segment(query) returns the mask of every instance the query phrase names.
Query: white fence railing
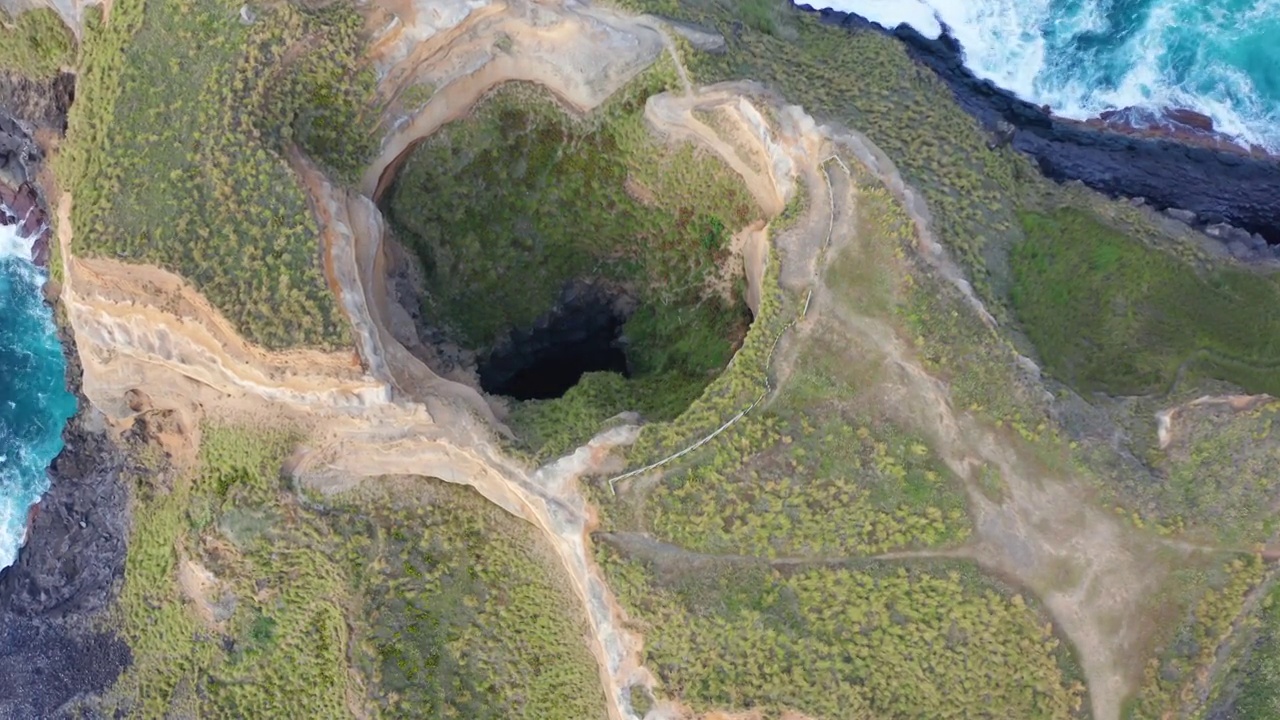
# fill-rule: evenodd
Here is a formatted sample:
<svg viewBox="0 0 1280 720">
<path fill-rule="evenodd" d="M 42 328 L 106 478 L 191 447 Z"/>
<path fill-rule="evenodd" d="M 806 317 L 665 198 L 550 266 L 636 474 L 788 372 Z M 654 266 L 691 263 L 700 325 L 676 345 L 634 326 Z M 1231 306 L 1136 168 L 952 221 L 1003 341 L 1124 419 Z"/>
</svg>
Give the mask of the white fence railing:
<svg viewBox="0 0 1280 720">
<path fill-rule="evenodd" d="M 712 432 L 685 448 L 669 456 L 643 467 L 620 474 L 608 480 L 609 487 L 613 492 L 615 483 L 659 468 L 696 450 L 712 440 L 739 421 L 748 414 L 773 392 L 774 388 L 769 373 L 775 351 L 781 339 L 786 332 L 807 316 L 815 287 L 818 282 L 825 263 L 825 256 L 830 247 L 834 230 L 835 207 L 833 190 L 827 168 L 829 162 L 836 161 L 852 181 L 852 171 L 838 155 L 832 154 L 819 163 L 827 189 L 830 208 L 829 215 L 829 225 L 825 240 L 815 260 L 813 276 L 802 311 L 779 331 L 765 360 L 765 390 L 748 406 Z"/>
</svg>

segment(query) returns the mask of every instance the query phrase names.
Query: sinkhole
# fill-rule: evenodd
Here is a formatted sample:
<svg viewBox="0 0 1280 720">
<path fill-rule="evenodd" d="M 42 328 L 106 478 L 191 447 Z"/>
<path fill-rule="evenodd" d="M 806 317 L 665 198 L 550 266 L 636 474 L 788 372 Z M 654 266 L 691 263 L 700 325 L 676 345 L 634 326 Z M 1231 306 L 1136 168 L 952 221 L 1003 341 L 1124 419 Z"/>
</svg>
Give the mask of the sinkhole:
<svg viewBox="0 0 1280 720">
<path fill-rule="evenodd" d="M 567 117 L 553 97 L 532 85 L 513 83 L 499 88 L 462 119 L 449 123 L 405 152 L 379 201 L 393 236 L 421 265 L 420 334 L 470 351 L 481 390 L 512 400 L 513 427 L 536 410 L 539 433 L 566 423 L 580 429 L 629 409 L 655 421 L 676 416 L 722 372 L 745 337 L 752 318 L 746 306 L 743 260 L 733 247 L 733 231 L 764 218 L 740 177 L 709 152 L 689 143 L 672 145 L 649 134 L 643 115 L 646 97 L 667 88 L 645 76 L 602 111 L 585 117 Z"/>
</svg>

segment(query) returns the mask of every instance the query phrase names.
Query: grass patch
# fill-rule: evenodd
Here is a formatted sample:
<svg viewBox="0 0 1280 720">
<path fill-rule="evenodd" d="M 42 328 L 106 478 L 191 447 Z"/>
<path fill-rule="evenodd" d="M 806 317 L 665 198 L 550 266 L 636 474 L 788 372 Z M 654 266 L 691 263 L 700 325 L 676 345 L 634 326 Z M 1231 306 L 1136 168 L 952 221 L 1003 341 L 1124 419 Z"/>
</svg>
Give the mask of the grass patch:
<svg viewBox="0 0 1280 720">
<path fill-rule="evenodd" d="M 1213 700 L 1208 716 L 1226 718 L 1233 720 L 1267 720 L 1280 716 L 1280 586 L 1273 584 L 1259 604 L 1257 611 L 1251 615 L 1241 629 L 1247 635 L 1248 639 Z"/>
<path fill-rule="evenodd" d="M 388 216 L 402 240 L 422 258 L 430 291 L 424 311 L 446 323 L 471 348 L 488 348 L 510 329 L 528 326 L 553 307 L 562 288 L 574 279 L 590 277 L 631 286 L 647 308 L 648 325 L 686 305 L 716 302 L 707 292 L 707 279 L 727 257 L 728 228 L 743 226 L 759 214 L 741 181 L 717 161 L 687 143 L 671 149 L 650 138 L 642 117 L 645 98 L 673 85 L 661 67 L 642 76 L 594 116 L 584 121 L 571 120 L 545 92 L 522 85 L 508 86 L 477 108 L 469 119 L 445 127 L 420 146 L 406 162 L 388 196 Z"/>
<path fill-rule="evenodd" d="M 596 664 L 584 641 L 586 620 L 536 530 L 484 501 L 471 490 L 422 479 L 400 492 L 345 497 L 325 508 L 304 503 L 281 482 L 281 462 L 300 437 L 287 431 L 206 425 L 196 471 L 170 480 L 153 473 L 137 479 L 135 516 L 123 589 L 113 616 L 134 652 L 134 663 L 111 694 L 115 709 L 139 717 L 344 717 L 356 713 L 401 717 L 540 717 L 573 720 L 606 715 Z"/>
<path fill-rule="evenodd" d="M 1280 289 L 1273 277 L 1238 268 L 1222 268 L 1200 273 L 1166 253 L 1145 246 L 1079 210 L 1064 208 L 1046 213 L 1023 213 L 1020 219 L 1028 238 L 1011 253 L 1015 279 L 1012 304 L 1049 371 L 1083 392 L 1101 391 L 1113 394 L 1143 394 L 1167 390 L 1184 365 L 1200 374 L 1231 382 L 1253 392 L 1280 393 Z"/>
<path fill-rule="evenodd" d="M 212 426 L 204 428 L 198 471 L 176 478 L 171 487 L 154 483 L 154 476 L 139 478 L 134 495 L 139 506 L 129 544 L 124 586 L 115 611 L 121 631 L 134 653 L 134 663 L 120 681 L 115 694 L 122 711 L 145 718 L 179 714 L 203 717 L 335 717 L 345 715 L 348 681 L 346 669 L 347 640 L 343 608 L 350 595 L 340 568 L 298 539 L 299 521 L 287 517 L 280 501 L 280 464 L 297 437 L 285 431 L 252 431 Z M 231 510 L 260 515 L 260 533 L 230 540 L 208 531 Z M 178 579 L 189 562 L 202 562 L 222 580 L 203 597 L 193 597 L 181 591 Z"/>
<path fill-rule="evenodd" d="M 284 157 L 286 148 L 298 147 L 338 177 L 353 178 L 373 147 L 371 99 L 373 74 L 359 64 L 361 21 L 353 6 L 341 2 L 320 10 L 304 10 L 289 2 L 260 8 L 258 20 L 248 28 L 238 21 L 239 3 L 211 0 L 124 0 L 114 4 L 109 26 L 95 12 L 87 16 L 76 102 L 69 116 L 68 147 L 58 162 L 58 175 L 72 193 L 75 253 L 157 265 L 186 277 L 247 339 L 272 349 L 296 346 L 342 347 L 349 344 L 349 330 L 325 281 L 317 227 L 305 195 Z"/>
<path fill-rule="evenodd" d="M 1273 437 L 1273 427 L 1280 413 L 1280 403 L 1271 401 L 1247 411 L 1236 411 L 1228 407 L 1186 406 L 1175 414 L 1173 442 L 1163 451 L 1154 451 L 1150 461 L 1161 477 L 1158 482 L 1122 482 L 1121 487 L 1131 505 L 1141 508 L 1143 514 L 1180 533 L 1241 548 L 1272 541 L 1280 527 L 1280 520 L 1275 516 L 1280 478 L 1280 438 Z"/>
<path fill-rule="evenodd" d="M 1135 720 L 1174 717 L 1202 717 L 1204 698 L 1212 688 L 1209 673 L 1221 646 L 1228 642 L 1241 615 L 1247 596 L 1264 578 L 1265 566 L 1260 556 L 1250 555 L 1230 562 L 1212 577 L 1186 584 L 1204 588 L 1197 599 L 1188 605 L 1186 614 L 1148 663 L 1140 693 L 1126 707 L 1123 715 L 1126 720 Z"/>
<path fill-rule="evenodd" d="M 791 709 L 812 717 L 947 718 L 1073 718 L 1080 710 L 1084 687 L 1066 677 L 1052 629 L 1020 595 L 1005 593 L 966 564 L 808 569 L 785 574 L 762 567 L 679 568 L 648 566 L 601 549 L 598 556 L 623 604 L 645 634 L 646 665 L 658 673 L 663 694 L 688 704 L 696 711 L 757 709 L 774 718 Z"/>
<path fill-rule="evenodd" d="M 471 489 L 415 478 L 413 484 L 426 487 L 407 494 L 425 496 L 420 504 L 397 502 L 388 495 L 344 509 L 355 522 L 346 530 L 348 542 L 360 543 L 362 564 L 352 570 L 367 599 L 356 632 L 362 650 L 358 665 L 373 682 L 372 699 L 385 717 L 540 718 L 571 720 L 606 717 L 605 700 L 594 659 L 584 639 L 590 632 L 581 606 L 537 530 L 486 501 Z"/>
<path fill-rule="evenodd" d="M 778 285 L 779 258 L 772 249 L 762 283 L 760 308 L 740 347 L 725 370 L 707 385 L 701 393 L 687 408 L 671 421 L 648 424 L 643 428 L 637 442 L 628 449 L 629 465 L 638 466 L 664 458 L 716 430 L 737 413 L 744 411 L 764 394 L 769 385 L 768 372 L 773 350 L 785 329 L 794 317 L 794 299 L 787 296 Z"/>
<path fill-rule="evenodd" d="M 858 400 L 860 388 L 833 372 L 836 362 L 825 362 L 837 351 L 831 344 L 814 343 L 798 358 L 796 373 L 769 409 L 747 417 L 690 457 L 683 467 L 668 473 L 649 497 L 652 532 L 689 550 L 718 554 L 744 554 L 762 557 L 833 557 L 875 554 L 891 550 L 958 544 L 970 532 L 962 484 L 933 453 L 927 443 Z"/>
<path fill-rule="evenodd" d="M 21 12 L 15 18 L 6 11 L 0 14 L 0 68 L 13 71 L 36 80 L 52 77 L 62 69 L 73 66 L 76 58 L 77 44 L 74 36 L 55 11 L 49 8 L 40 8 Z"/>
</svg>

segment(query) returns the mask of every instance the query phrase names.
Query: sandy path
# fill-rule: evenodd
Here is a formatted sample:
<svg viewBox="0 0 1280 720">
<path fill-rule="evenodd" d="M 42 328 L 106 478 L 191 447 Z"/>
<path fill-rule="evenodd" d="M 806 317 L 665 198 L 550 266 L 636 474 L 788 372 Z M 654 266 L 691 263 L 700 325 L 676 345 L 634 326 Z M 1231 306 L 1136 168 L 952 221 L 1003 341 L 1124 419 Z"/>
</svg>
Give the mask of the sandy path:
<svg viewBox="0 0 1280 720">
<path fill-rule="evenodd" d="M 720 564 L 766 565 L 777 568 L 840 566 L 856 561 L 886 561 L 940 558 L 972 558 L 973 552 L 965 547 L 937 550 L 899 551 L 867 556 L 788 556 L 765 558 L 757 556 L 734 554 L 714 554 L 691 551 L 678 545 L 659 540 L 646 533 L 621 532 L 598 534 L 598 538 L 630 557 L 657 563 L 671 563 L 685 570 L 703 567 L 710 568 Z"/>
<path fill-rule="evenodd" d="M 303 484 L 329 493 L 381 475 L 423 475 L 472 486 L 494 503 L 540 528 L 560 559 L 590 621 L 592 650 L 598 659 L 612 718 L 632 717 L 624 692 L 633 682 L 652 682 L 639 663 L 640 640 L 623 630 L 622 613 L 593 564 L 586 531 L 593 516 L 578 488 L 577 476 L 609 462 L 610 447 L 633 439 L 625 427 L 544 468 L 531 470 L 505 456 L 496 441 L 497 424 L 486 402 L 475 390 L 437 377 L 402 347 L 389 332 L 380 213 L 367 197 L 336 188 L 298 155 L 292 158 L 320 223 L 328 278 L 356 334 L 359 359 L 348 353 L 268 353 L 244 342 L 206 300 L 179 278 L 154 268 L 71 256 L 69 195 L 58 202 L 58 238 L 68 267 L 62 297 L 84 358 L 86 395 L 110 417 L 125 419 L 131 414 L 123 399 L 130 388 L 145 387 L 160 403 L 192 417 L 211 416 L 273 422 L 291 419 L 310 428 L 309 442 L 290 459 L 290 470 Z M 464 112 L 492 86 L 515 79 L 539 81 L 584 110 L 599 104 L 662 53 L 664 42 L 648 24 L 606 11 L 575 6 L 554 23 L 546 17 L 505 16 L 496 10 L 471 12 L 472 24 L 439 34 L 458 41 L 442 49 L 426 74 L 454 78 L 401 134 L 393 133 L 369 176 L 376 179 L 415 138 Z M 495 33 L 512 39 L 514 54 L 474 54 L 475 48 L 492 48 Z M 614 58 L 614 63 L 583 62 L 600 55 Z M 488 58 L 481 68 L 471 67 L 475 57 Z"/>
<path fill-rule="evenodd" d="M 1146 599 L 1161 577 L 1154 541 L 1133 532 L 1109 514 L 1081 500 L 1089 495 L 1085 481 L 1045 470 L 1030 450 L 980 421 L 953 408 L 947 386 L 924 369 L 892 328 L 879 318 L 862 315 L 823 283 L 819 285 L 801 332 L 842 332 L 858 338 L 857 347 L 872 348 L 893 376 L 879 392 L 884 407 L 897 408 L 904 420 L 929 434 L 940 457 L 965 482 L 976 524 L 971 549 L 978 562 L 1016 579 L 1036 593 L 1077 650 L 1087 680 L 1094 717 L 1100 720 L 1118 719 L 1123 700 L 1135 690 L 1140 679 L 1134 659 L 1145 654 L 1144 631 L 1140 619 Z M 838 209 L 829 263 L 839 262 L 841 253 L 857 253 L 868 238 L 858 238 L 854 215 Z M 858 189 L 849 176 L 833 164 L 827 166 L 837 208 L 855 208 Z M 997 470 L 1008 492 L 1000 503 L 991 502 L 978 486 L 979 469 L 986 465 Z"/>
</svg>

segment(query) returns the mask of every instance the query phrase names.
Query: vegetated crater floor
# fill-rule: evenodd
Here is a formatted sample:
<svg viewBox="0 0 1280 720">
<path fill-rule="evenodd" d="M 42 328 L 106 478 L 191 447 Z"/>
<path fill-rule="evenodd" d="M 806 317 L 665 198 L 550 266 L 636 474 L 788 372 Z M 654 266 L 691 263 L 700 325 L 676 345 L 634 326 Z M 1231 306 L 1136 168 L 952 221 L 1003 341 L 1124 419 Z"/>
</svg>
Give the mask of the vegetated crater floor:
<svg viewBox="0 0 1280 720">
<path fill-rule="evenodd" d="M 690 142 L 663 143 L 645 128 L 645 100 L 678 82 L 666 56 L 593 112 L 576 116 L 539 86 L 516 83 L 495 88 L 471 113 L 411 145 L 394 164 L 400 168 L 382 203 L 394 235 L 421 265 L 405 274 L 415 286 L 400 303 L 417 316 L 418 337 L 434 338 L 423 359 L 440 371 L 477 372 L 482 390 L 517 400 L 554 400 L 576 386 L 585 372 L 612 373 L 615 378 L 589 377 L 578 395 L 624 394 L 608 401 L 615 413 L 626 406 L 656 420 L 672 419 L 724 368 L 749 324 L 742 252 L 733 231 L 764 218 L 740 178 L 713 153 Z M 455 346 L 476 357 L 474 367 L 457 367 L 442 361 Z"/>
<path fill-rule="evenodd" d="M 920 340 L 901 324 L 902 288 L 921 281 L 946 299 L 945 312 L 974 321 L 983 353 L 998 345 L 1010 385 L 1043 394 L 1038 372 L 989 333 L 995 323 L 931 233 L 927 211 L 887 158 L 856 132 L 824 125 L 751 82 L 695 88 L 659 21 L 587 6 L 450 2 L 431 8 L 396 1 L 380 7 L 394 17 L 372 45 L 385 104 L 382 149 L 357 190 L 337 186 L 299 154 L 289 158 L 319 219 L 327 276 L 355 333 L 358 354 L 265 351 L 249 346 L 183 279 L 155 268 L 72 256 L 69 195 L 58 198 L 58 237 L 65 264 L 63 301 L 83 357 L 85 394 L 115 422 L 130 421 L 129 391 L 144 387 L 157 408 L 185 418 L 270 424 L 286 419 L 308 432 L 286 469 L 304 488 L 334 494 L 384 476 L 430 476 L 467 486 L 542 531 L 563 566 L 590 626 L 590 644 L 613 718 L 636 717 L 633 688 L 654 691 L 665 717 L 686 714 L 680 698 L 663 696 L 660 668 L 646 666 L 645 641 L 601 573 L 588 534 L 601 519 L 583 489 L 583 477 L 621 475 L 618 451 L 647 432 L 632 424 L 615 427 L 538 468 L 507 450 L 509 408 L 478 391 L 475 380 L 433 357 L 414 314 L 496 362 L 513 333 L 547 330 L 548 348 L 561 342 L 555 314 L 586 293 L 583 342 L 598 344 L 622 323 L 628 379 L 684 377 L 688 401 L 704 390 L 733 353 L 733 327 L 746 334 L 739 302 L 756 314 L 780 296 L 793 318 L 767 346 L 768 388 L 759 409 L 782 405 L 817 348 L 834 364 L 873 370 L 853 397 L 911 433 L 955 477 L 972 521 L 967 539 L 911 556 L 967 557 L 1039 597 L 1059 633 L 1075 648 L 1094 718 L 1113 720 L 1136 691 L 1157 630 L 1143 615 L 1175 563 L 1219 549 L 1185 547 L 1134 530 L 1090 502 L 1087 482 L 1072 465 L 1046 463 L 1040 445 L 959 404 L 948 374 L 921 359 Z M 387 225 L 423 265 L 421 307 L 404 307 Z M 872 196 L 903 207 L 909 232 L 899 245 L 878 234 L 875 216 L 862 214 Z M 695 452 L 623 481 L 621 497 L 661 484 L 665 476 L 706 461 Z M 670 340 L 691 329 L 728 347 L 710 360 Z M 902 560 L 909 554 L 838 552 L 795 561 Z M 705 434 L 691 433 L 689 446 L 731 435 L 746 403 Z M 784 208 L 802 194 L 806 201 L 782 229 Z M 628 159 L 595 165 L 604 150 Z M 512 363 L 505 383 L 532 367 Z M 694 308 L 666 318 L 664 308 Z M 536 362 L 563 362 L 554 352 Z M 195 431 L 177 442 L 198 443 Z"/>
</svg>

